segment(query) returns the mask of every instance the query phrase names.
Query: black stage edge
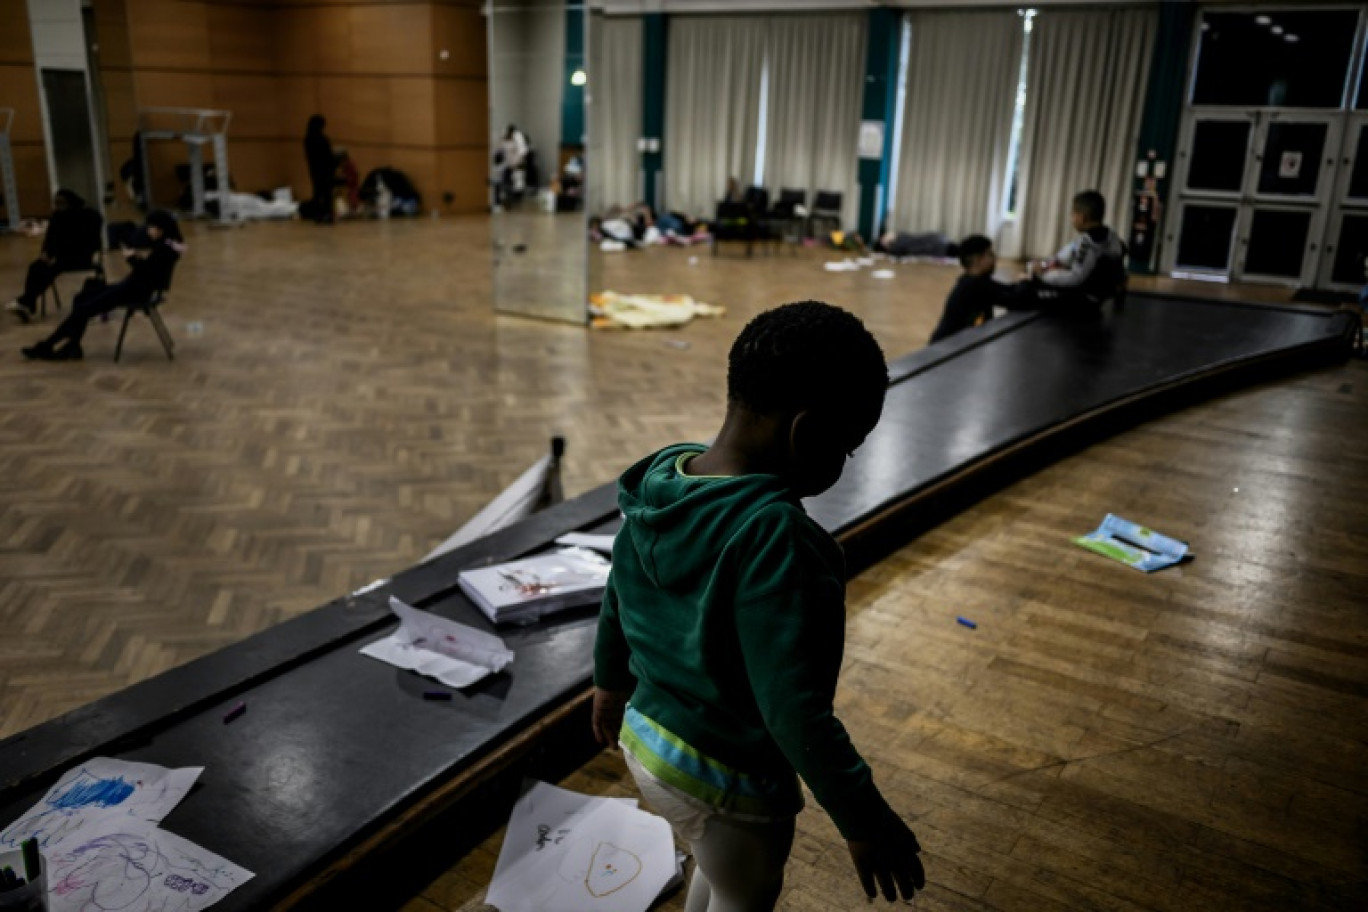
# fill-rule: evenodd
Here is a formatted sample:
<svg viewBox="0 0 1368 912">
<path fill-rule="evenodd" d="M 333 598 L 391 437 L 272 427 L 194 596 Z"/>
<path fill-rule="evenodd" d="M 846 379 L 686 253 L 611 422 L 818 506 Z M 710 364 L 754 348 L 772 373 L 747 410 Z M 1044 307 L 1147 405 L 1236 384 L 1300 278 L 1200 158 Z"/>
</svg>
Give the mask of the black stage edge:
<svg viewBox="0 0 1368 912">
<path fill-rule="evenodd" d="M 609 528 L 617 521 L 614 487 L 609 484 L 480 541 L 234 645 L 0 742 L 0 823 L 18 817 L 70 766 L 98 754 L 175 766 L 205 765 L 199 785 L 162 825 L 257 873 L 223 903 L 224 910 L 271 907 L 358 908 L 354 900 L 383 880 L 399 893 L 414 886 L 393 873 L 403 869 L 417 876 L 476 843 L 503 822 L 522 775 L 556 779 L 593 755 L 584 720 L 595 620 L 594 610 L 562 615 L 532 627 L 499 631 L 518 656 L 510 671 L 482 682 L 445 704 L 422 700 L 423 680 L 358 654 L 361 645 L 390 631 L 389 595 L 488 630 L 486 621 L 455 587 L 459 570 L 538 552 L 566 531 Z M 1133 294 L 1125 306 L 1094 321 L 1066 321 L 1027 313 L 995 321 L 893 362 L 884 418 L 834 489 L 808 503 L 813 516 L 841 539 L 853 570 L 869 564 L 942 518 L 1032 470 L 1105 435 L 1216 393 L 1341 360 L 1350 353 L 1358 325 L 1355 314 Z M 221 715 L 240 699 L 248 713 L 226 726 Z"/>
</svg>

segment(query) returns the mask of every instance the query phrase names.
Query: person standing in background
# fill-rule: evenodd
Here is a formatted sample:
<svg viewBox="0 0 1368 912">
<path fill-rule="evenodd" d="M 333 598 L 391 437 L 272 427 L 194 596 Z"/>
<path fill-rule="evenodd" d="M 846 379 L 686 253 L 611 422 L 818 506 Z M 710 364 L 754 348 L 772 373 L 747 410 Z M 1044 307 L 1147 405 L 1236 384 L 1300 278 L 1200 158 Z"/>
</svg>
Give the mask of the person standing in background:
<svg viewBox="0 0 1368 912">
<path fill-rule="evenodd" d="M 312 198 L 306 205 L 302 214 L 321 224 L 333 222 L 333 192 L 337 159 L 330 141 L 324 132 L 326 121 L 321 115 L 314 115 L 309 120 L 304 141 L 304 148 L 313 191 Z"/>
</svg>

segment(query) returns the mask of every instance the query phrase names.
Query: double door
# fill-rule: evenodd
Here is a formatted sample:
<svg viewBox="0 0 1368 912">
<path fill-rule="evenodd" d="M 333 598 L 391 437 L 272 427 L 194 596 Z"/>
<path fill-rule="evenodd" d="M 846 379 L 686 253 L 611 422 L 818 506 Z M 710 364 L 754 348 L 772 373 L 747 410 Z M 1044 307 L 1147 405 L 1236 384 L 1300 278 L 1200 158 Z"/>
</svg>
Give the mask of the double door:
<svg viewBox="0 0 1368 912">
<path fill-rule="evenodd" d="M 1335 230 L 1364 233 L 1368 222 L 1368 187 L 1358 188 L 1364 195 L 1361 207 L 1350 212 L 1346 223 L 1338 190 L 1355 167 L 1368 171 L 1368 147 L 1341 148 L 1346 129 L 1361 126 L 1340 112 L 1256 111 L 1193 107 L 1186 114 L 1175 175 L 1178 194 L 1165 226 L 1165 271 L 1190 277 L 1309 286 L 1323 282 L 1322 274 L 1332 270 L 1330 248 L 1342 249 L 1338 243 L 1327 243 L 1327 221 L 1333 221 Z"/>
</svg>

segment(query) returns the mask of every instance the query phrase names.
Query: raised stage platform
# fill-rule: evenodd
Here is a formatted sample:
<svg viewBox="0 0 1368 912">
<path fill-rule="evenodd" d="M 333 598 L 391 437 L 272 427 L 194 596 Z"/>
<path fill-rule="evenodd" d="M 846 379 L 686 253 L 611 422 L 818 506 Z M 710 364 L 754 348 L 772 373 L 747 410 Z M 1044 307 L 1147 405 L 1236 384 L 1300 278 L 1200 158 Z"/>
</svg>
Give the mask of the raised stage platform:
<svg viewBox="0 0 1368 912">
<path fill-rule="evenodd" d="M 461 818 L 463 833 L 478 836 L 501 822 L 508 782 L 529 769 L 575 766 L 591 752 L 581 716 L 591 671 L 594 612 L 583 612 L 503 634 L 518 658 L 512 668 L 444 704 L 423 701 L 424 680 L 357 654 L 361 645 L 391 630 L 388 595 L 480 627 L 486 623 L 454 586 L 460 569 L 540 551 L 563 532 L 612 527 L 617 509 L 610 484 L 430 563 L 407 570 L 370 592 L 336 600 L 318 610 L 0 743 L 0 820 L 23 812 L 70 765 L 95 754 L 207 769 L 195 790 L 163 823 L 169 829 L 257 873 L 221 905 L 226 909 L 328 904 L 323 898 L 355 884 L 345 876 L 415 831 L 480 802 L 481 812 Z M 1150 415 L 1226 389 L 1343 359 L 1358 327 L 1352 315 L 1134 294 L 1123 309 L 1090 323 L 1014 314 L 896 361 L 883 419 L 836 487 L 808 505 L 813 515 L 842 540 L 856 570 L 912 534 L 1047 460 Z M 230 726 L 221 721 L 227 708 L 242 699 L 249 711 Z"/>
</svg>

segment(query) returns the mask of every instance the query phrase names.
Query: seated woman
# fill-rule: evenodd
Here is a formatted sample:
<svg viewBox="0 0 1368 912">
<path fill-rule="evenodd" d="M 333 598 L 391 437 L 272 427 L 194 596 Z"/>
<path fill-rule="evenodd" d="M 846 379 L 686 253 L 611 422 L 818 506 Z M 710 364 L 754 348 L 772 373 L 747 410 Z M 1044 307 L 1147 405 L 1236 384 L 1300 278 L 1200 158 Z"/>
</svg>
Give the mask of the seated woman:
<svg viewBox="0 0 1368 912">
<path fill-rule="evenodd" d="M 84 293 L 76 297 L 69 315 L 50 336 L 33 346 L 22 349 L 24 357 L 40 360 L 78 360 L 84 357 L 80 342 L 90 319 L 122 307 L 146 302 L 157 292 L 167 289 L 174 268 L 185 247 L 177 221 L 171 214 L 159 210 L 148 214 L 145 225 L 145 234 L 151 246 L 135 251 L 124 246 L 122 253 L 127 259 L 132 272 L 121 281 L 89 294 Z"/>
<path fill-rule="evenodd" d="M 16 314 L 26 323 L 36 313 L 38 300 L 51 286 L 61 272 L 89 270 L 100 244 L 99 236 L 101 220 L 97 211 L 86 208 L 83 199 L 73 191 L 61 189 L 54 195 L 54 208 L 44 239 L 39 258 L 30 263 L 23 293 L 17 298 L 6 305 L 5 309 Z"/>
</svg>

